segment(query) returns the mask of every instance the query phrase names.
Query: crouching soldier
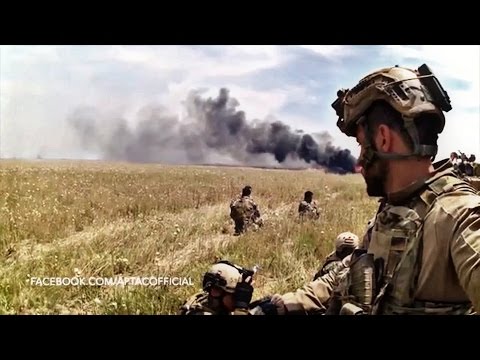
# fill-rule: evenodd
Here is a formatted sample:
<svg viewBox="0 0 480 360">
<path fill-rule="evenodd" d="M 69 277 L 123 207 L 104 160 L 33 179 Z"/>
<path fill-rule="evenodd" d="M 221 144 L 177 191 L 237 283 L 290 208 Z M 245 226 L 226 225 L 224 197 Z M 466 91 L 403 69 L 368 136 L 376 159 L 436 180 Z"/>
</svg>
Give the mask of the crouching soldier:
<svg viewBox="0 0 480 360">
<path fill-rule="evenodd" d="M 318 207 L 318 203 L 314 200 L 313 199 L 313 194 L 311 191 L 307 191 L 304 195 L 304 200 L 303 200 L 299 203 L 298 212 L 300 219 L 318 219 L 320 215 L 320 212 Z"/>
<path fill-rule="evenodd" d="M 321 268 L 315 275 L 313 281 L 331 271 L 334 267 L 339 266 L 342 262 L 348 255 L 352 254 L 354 250 L 359 246 L 359 240 L 358 236 L 350 232 L 343 232 L 336 237 L 335 244 L 335 250 L 327 256 Z"/>
<path fill-rule="evenodd" d="M 238 236 L 239 235 L 246 232 L 250 227 L 257 229 L 263 226 L 263 222 L 258 205 L 254 201 L 251 196 L 252 189 L 251 186 L 245 186 L 242 190 L 241 195 L 230 202 L 230 216 L 235 225 L 235 231 L 234 235 Z"/>
</svg>

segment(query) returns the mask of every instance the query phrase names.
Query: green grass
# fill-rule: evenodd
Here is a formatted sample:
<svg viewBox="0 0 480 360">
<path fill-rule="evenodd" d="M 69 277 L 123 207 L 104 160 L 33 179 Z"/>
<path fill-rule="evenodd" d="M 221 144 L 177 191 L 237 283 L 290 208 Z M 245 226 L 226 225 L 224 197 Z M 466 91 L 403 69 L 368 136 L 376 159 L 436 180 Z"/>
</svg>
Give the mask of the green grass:
<svg viewBox="0 0 480 360">
<path fill-rule="evenodd" d="M 363 179 L 358 175 L 337 176 L 316 170 L 275 170 L 242 168 L 144 165 L 80 161 L 1 161 L 0 169 L 0 314 L 174 314 L 185 299 L 200 289 L 203 274 L 213 261 L 222 257 L 249 268 L 258 263 L 262 268 L 256 276 L 254 299 L 265 295 L 293 290 L 311 279 L 326 255 L 333 250 L 333 241 L 339 232 L 350 231 L 362 236 L 367 222 L 376 211 L 376 200 L 366 197 Z M 194 286 L 41 286 L 31 285 L 28 277 L 75 277 L 152 276 L 187 277 L 193 280 Z M 253 195 L 265 220 L 265 226 L 259 231 L 234 238 L 228 203 L 246 183 L 253 187 Z M 319 221 L 298 222 L 296 213 L 298 204 L 306 190 L 312 190 L 322 210 Z"/>
</svg>

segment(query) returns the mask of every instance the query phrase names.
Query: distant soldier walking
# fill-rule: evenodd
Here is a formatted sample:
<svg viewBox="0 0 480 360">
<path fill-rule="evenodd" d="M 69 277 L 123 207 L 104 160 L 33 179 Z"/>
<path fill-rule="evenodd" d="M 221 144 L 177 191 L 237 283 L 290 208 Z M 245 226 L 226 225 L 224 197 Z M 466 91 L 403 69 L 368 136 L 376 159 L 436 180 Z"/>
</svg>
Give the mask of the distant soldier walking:
<svg viewBox="0 0 480 360">
<path fill-rule="evenodd" d="M 298 212 L 301 219 L 318 219 L 320 214 L 319 213 L 318 205 L 316 201 L 314 200 L 313 199 L 313 193 L 310 191 L 306 191 L 304 195 L 304 200 L 301 201 L 298 208 Z"/>
<path fill-rule="evenodd" d="M 232 200 L 230 204 L 230 216 L 233 220 L 235 224 L 235 231 L 234 235 L 239 235 L 247 231 L 251 226 L 260 227 L 263 225 L 263 221 L 261 218 L 260 212 L 258 207 L 251 197 L 252 187 L 247 185 L 242 189 L 242 193 L 239 197 Z"/>
</svg>

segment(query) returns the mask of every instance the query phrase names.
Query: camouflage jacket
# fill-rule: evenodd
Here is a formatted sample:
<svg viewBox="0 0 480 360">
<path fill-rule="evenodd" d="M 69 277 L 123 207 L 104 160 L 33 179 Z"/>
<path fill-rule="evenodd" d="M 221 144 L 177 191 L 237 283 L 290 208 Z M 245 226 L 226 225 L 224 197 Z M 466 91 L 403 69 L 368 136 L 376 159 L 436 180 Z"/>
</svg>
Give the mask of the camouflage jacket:
<svg viewBox="0 0 480 360">
<path fill-rule="evenodd" d="M 182 305 L 178 314 L 181 315 L 215 315 L 220 314 L 208 306 L 208 293 L 204 292 L 200 292 L 190 297 L 183 305 Z"/>
<path fill-rule="evenodd" d="M 480 193 L 480 177 L 469 177 L 465 176 L 464 179 L 467 182 L 478 192 Z"/>
<path fill-rule="evenodd" d="M 325 275 L 336 268 L 336 267 L 341 266 L 342 260 L 339 256 L 338 258 L 336 251 L 334 251 L 327 256 L 321 268 L 315 275 L 313 279 L 314 280 L 315 280 L 320 277 Z"/>
<path fill-rule="evenodd" d="M 236 309 L 232 312 L 228 312 L 221 310 L 212 309 L 208 303 L 208 293 L 202 291 L 190 297 L 181 307 L 177 315 L 249 315 L 249 311 L 242 309 Z"/>
<path fill-rule="evenodd" d="M 306 202 L 308 201 L 302 200 L 304 201 L 301 201 L 298 208 L 298 212 L 301 217 L 313 218 L 314 219 L 319 217 L 319 211 L 317 202 L 314 200 L 310 203 Z"/>
<path fill-rule="evenodd" d="M 260 218 L 260 212 L 258 206 L 253 199 L 249 196 L 240 196 L 230 201 L 231 216 L 234 220 L 238 217 L 240 217 L 245 221 L 250 221 L 254 222 Z M 234 213 L 233 209 L 238 210 Z"/>
<path fill-rule="evenodd" d="M 378 314 L 467 314 L 472 308 L 478 311 L 480 307 L 480 197 L 469 184 L 458 178 L 448 164 L 443 161 L 434 165 L 436 170 L 431 177 L 415 182 L 400 192 L 393 194 L 381 201 L 381 205 L 364 238 L 363 251 L 367 253 L 362 256 L 352 256 L 352 260 L 346 268 L 332 271 L 294 292 L 282 295 L 287 311 L 307 313 L 324 310 L 332 295 L 343 292 L 369 313 Z M 360 280 L 356 268 L 364 270 L 361 259 L 366 259 L 372 264 L 374 277 L 369 283 L 374 292 L 367 301 L 366 291 L 358 291 L 354 280 Z"/>
</svg>

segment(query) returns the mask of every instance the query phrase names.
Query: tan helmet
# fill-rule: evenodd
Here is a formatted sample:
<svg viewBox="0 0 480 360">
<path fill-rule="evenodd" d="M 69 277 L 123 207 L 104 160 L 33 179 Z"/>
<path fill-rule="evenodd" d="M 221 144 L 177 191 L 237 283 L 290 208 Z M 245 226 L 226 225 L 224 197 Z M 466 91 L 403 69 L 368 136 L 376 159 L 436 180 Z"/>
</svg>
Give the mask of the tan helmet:
<svg viewBox="0 0 480 360">
<path fill-rule="evenodd" d="M 241 282 L 242 276 L 238 269 L 234 265 L 224 262 L 220 262 L 211 266 L 209 270 L 205 274 L 203 280 L 203 290 L 208 291 L 212 286 L 220 288 L 229 293 L 233 293 L 238 282 Z"/>
<path fill-rule="evenodd" d="M 431 147 L 419 144 L 413 121 L 419 114 L 428 113 L 435 114 L 438 119 L 437 131 L 441 134 L 445 125 L 445 118 L 442 111 L 448 112 L 452 109 L 449 96 L 428 66 L 424 64 L 416 70 L 396 66 L 378 70 L 362 78 L 358 84 L 351 89 L 342 89 L 337 92 L 337 99 L 331 104 L 338 116 L 337 127 L 348 136 L 355 137 L 357 127 L 364 119 L 364 115 L 373 102 L 380 100 L 384 100 L 402 115 L 405 127 L 413 141 L 415 147 L 413 155 L 436 155 L 436 147 Z"/>
<path fill-rule="evenodd" d="M 344 232 L 340 234 L 336 237 L 335 243 L 335 247 L 336 251 L 340 252 L 342 249 L 347 248 L 351 248 L 353 249 L 359 246 L 359 240 L 358 236 L 350 232 Z"/>
</svg>

